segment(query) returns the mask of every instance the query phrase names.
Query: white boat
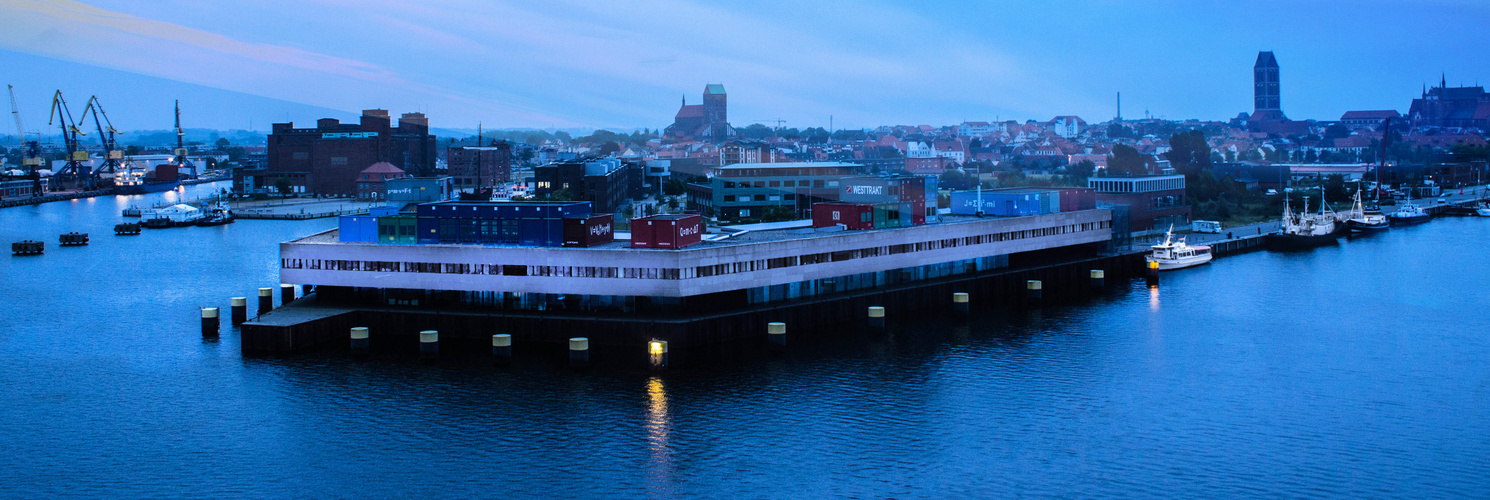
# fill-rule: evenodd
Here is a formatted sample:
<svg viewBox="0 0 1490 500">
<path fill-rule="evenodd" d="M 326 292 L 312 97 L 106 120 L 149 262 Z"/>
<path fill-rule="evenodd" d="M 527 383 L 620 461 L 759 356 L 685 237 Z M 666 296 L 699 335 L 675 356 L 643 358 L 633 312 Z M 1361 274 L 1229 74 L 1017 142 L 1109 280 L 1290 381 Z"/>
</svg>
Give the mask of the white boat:
<svg viewBox="0 0 1490 500">
<path fill-rule="evenodd" d="M 1490 207 L 1482 203 L 1475 211 L 1478 216 L 1485 217 L 1490 217 Z"/>
<path fill-rule="evenodd" d="M 1177 241 L 1172 238 L 1172 225 L 1167 232 L 1164 243 L 1153 245 L 1151 254 L 1145 257 L 1147 261 L 1158 263 L 1158 270 L 1168 270 L 1179 269 L 1209 263 L 1213 257 L 1208 246 L 1189 246 L 1182 237 Z"/>
<path fill-rule="evenodd" d="M 175 227 L 192 225 L 207 216 L 204 211 L 196 207 L 185 204 L 176 204 L 170 206 L 143 210 L 141 215 L 143 228 L 158 228 Z"/>
</svg>

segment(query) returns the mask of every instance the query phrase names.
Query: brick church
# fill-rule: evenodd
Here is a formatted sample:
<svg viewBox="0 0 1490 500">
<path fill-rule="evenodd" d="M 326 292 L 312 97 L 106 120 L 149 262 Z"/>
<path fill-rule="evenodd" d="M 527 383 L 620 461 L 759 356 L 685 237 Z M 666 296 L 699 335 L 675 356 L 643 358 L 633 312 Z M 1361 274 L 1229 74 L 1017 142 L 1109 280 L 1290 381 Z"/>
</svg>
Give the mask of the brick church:
<svg viewBox="0 0 1490 500">
<path fill-rule="evenodd" d="M 688 105 L 685 97 L 681 106 L 675 117 L 675 122 L 664 130 L 663 138 L 678 141 L 722 142 L 734 136 L 734 130 L 729 124 L 727 118 L 727 96 L 722 84 L 707 84 L 703 94 L 702 104 Z"/>
</svg>

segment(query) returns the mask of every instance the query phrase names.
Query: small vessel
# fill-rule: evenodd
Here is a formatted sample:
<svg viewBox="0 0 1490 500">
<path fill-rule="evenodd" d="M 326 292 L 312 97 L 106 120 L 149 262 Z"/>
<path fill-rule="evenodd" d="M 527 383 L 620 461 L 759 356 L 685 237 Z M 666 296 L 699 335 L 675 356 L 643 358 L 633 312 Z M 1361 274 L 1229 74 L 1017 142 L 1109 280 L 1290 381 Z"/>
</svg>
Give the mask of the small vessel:
<svg viewBox="0 0 1490 500">
<path fill-rule="evenodd" d="M 1490 205 L 1482 202 L 1477 207 L 1475 210 L 1475 215 L 1482 217 L 1490 217 Z"/>
<path fill-rule="evenodd" d="M 1361 190 L 1357 189 L 1355 196 L 1355 203 L 1351 211 L 1346 214 L 1344 222 L 1347 229 L 1354 233 L 1372 233 L 1389 229 L 1390 225 L 1387 217 L 1378 209 L 1365 209 L 1361 195 Z"/>
<path fill-rule="evenodd" d="M 1172 234 L 1173 226 L 1171 225 L 1163 243 L 1153 245 L 1151 254 L 1145 257 L 1147 261 L 1158 263 L 1158 270 L 1174 270 L 1209 263 L 1213 257 L 1208 246 L 1189 246 L 1182 236 L 1178 241 L 1174 240 Z"/>
<path fill-rule="evenodd" d="M 202 210 L 187 204 L 177 204 L 169 206 L 142 211 L 140 227 L 154 229 L 194 225 L 198 221 L 207 216 Z"/>
<path fill-rule="evenodd" d="M 1407 199 L 1396 211 L 1389 215 L 1389 221 L 1391 226 L 1401 226 L 1418 224 L 1431 220 L 1431 215 L 1420 207 Z"/>
<path fill-rule="evenodd" d="M 223 225 L 235 222 L 235 218 L 227 202 L 218 202 L 208 206 L 204 217 L 195 223 L 199 226 L 214 226 Z"/>
<path fill-rule="evenodd" d="M 1307 212 L 1308 197 L 1304 197 L 1305 207 L 1303 212 L 1293 213 L 1286 197 L 1280 232 L 1265 236 L 1269 249 L 1282 250 L 1305 248 L 1336 244 L 1344 226 L 1337 224 L 1337 217 L 1328 211 L 1327 204 L 1322 204 L 1320 214 L 1311 214 Z"/>
</svg>

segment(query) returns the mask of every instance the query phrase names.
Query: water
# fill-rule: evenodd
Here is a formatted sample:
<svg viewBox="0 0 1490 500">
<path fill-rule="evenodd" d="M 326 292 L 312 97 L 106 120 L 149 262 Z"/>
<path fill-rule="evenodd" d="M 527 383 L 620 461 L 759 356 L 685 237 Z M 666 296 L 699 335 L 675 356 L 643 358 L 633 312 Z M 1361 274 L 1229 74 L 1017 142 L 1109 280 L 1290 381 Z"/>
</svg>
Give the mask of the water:
<svg viewBox="0 0 1490 500">
<path fill-rule="evenodd" d="M 793 332 L 792 353 L 654 374 L 615 370 L 570 373 L 556 360 L 525 360 L 506 371 L 477 362 L 417 363 L 412 353 L 354 362 L 335 352 L 243 360 L 230 327 L 218 342 L 200 339 L 197 309 L 276 283 L 276 242 L 334 226 L 334 221 L 244 221 L 224 227 L 148 231 L 132 238 L 111 235 L 121 208 L 172 194 L 156 194 L 125 201 L 110 197 L 0 210 L 0 243 L 30 238 L 49 242 L 44 257 L 0 257 L 0 422 L 0 496 L 495 497 L 1133 497 L 1488 497 L 1490 491 L 1490 321 L 1486 320 L 1489 220 L 1451 218 L 1300 254 L 1253 253 L 1166 275 L 1158 292 L 1127 283 L 1108 297 L 1036 311 L 987 311 L 962 324 L 931 316 L 894 326 L 885 334 Z M 55 235 L 74 230 L 92 233 L 92 246 L 57 248 Z"/>
</svg>

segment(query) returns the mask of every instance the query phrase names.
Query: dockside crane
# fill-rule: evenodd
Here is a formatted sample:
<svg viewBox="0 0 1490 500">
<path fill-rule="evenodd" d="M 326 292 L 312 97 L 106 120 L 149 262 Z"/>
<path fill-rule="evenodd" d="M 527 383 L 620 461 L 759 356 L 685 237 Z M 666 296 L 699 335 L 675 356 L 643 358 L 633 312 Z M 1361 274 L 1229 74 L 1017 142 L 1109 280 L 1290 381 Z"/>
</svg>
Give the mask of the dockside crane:
<svg viewBox="0 0 1490 500">
<path fill-rule="evenodd" d="M 184 146 L 184 130 L 181 126 L 179 100 L 175 100 L 175 129 L 177 137 L 177 145 L 174 151 L 175 156 L 174 162 L 179 169 L 190 169 L 192 179 L 198 177 L 197 166 L 187 158 L 187 150 Z"/>
<path fill-rule="evenodd" d="M 116 136 L 118 132 L 112 125 L 104 109 L 96 96 L 91 96 L 86 107 L 80 118 L 85 119 L 91 113 L 99 134 L 99 138 L 105 151 L 103 164 L 94 171 L 100 174 L 115 174 L 122 168 L 123 152 L 117 147 Z"/>
<path fill-rule="evenodd" d="M 14 94 L 14 85 L 7 85 L 10 99 L 11 111 L 13 115 L 17 130 L 17 139 L 22 149 L 22 165 L 25 177 L 33 181 L 32 196 L 42 196 L 43 192 L 38 171 L 41 163 L 39 142 L 35 141 L 26 141 L 24 129 Z"/>
<path fill-rule="evenodd" d="M 88 153 L 80 148 L 79 137 L 87 134 L 80 130 L 72 116 L 60 89 L 54 93 L 48 125 L 58 124 L 62 132 L 66 150 L 65 166 L 53 175 L 54 183 L 54 188 L 60 188 L 62 183 L 69 179 L 73 179 L 77 186 L 93 190 L 96 186 L 96 179 L 92 169 L 84 164 L 88 159 Z"/>
</svg>

